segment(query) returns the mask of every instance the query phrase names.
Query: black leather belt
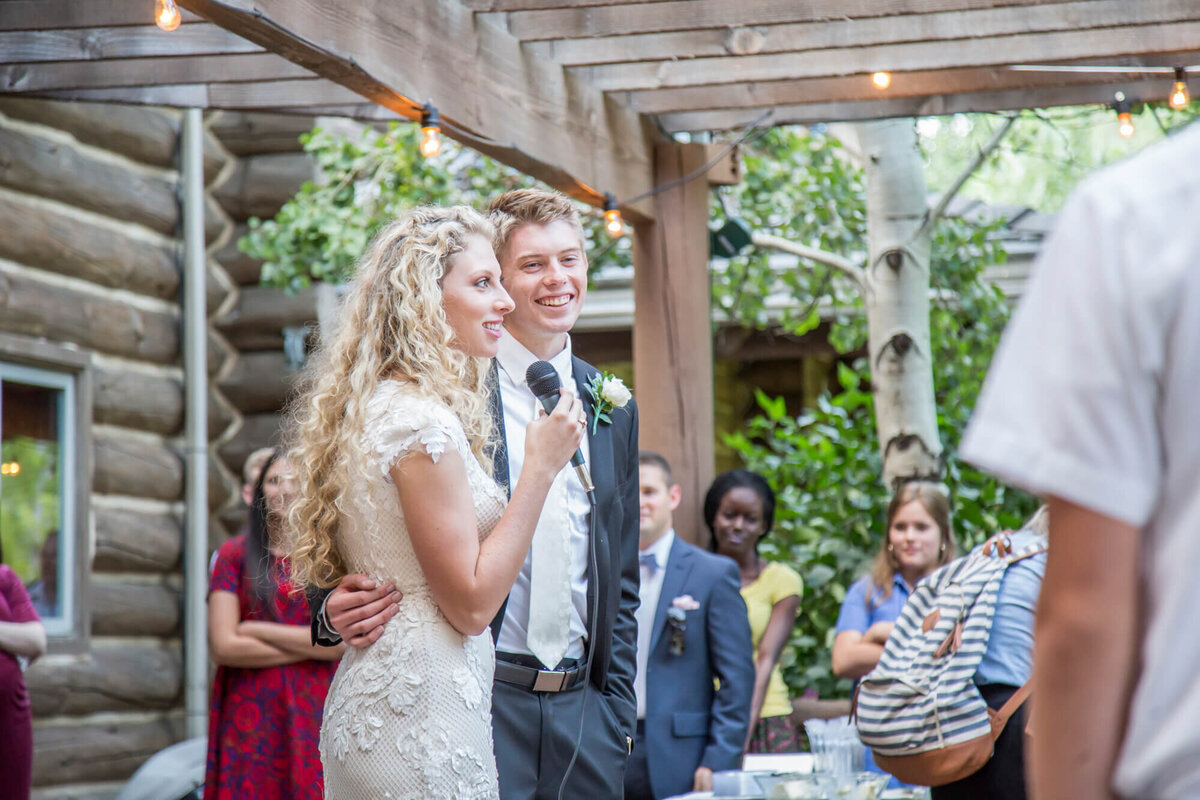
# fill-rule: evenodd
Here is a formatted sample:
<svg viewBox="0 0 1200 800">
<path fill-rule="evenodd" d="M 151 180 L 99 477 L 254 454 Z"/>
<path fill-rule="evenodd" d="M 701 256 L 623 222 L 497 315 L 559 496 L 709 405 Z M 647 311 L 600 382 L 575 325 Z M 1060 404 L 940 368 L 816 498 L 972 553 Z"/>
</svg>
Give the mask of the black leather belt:
<svg viewBox="0 0 1200 800">
<path fill-rule="evenodd" d="M 558 692 L 565 691 L 581 683 L 584 678 L 584 669 L 582 664 L 574 659 L 565 659 L 560 664 L 560 669 L 548 670 L 540 667 L 540 663 L 534 657 L 498 652 L 495 667 L 495 679 L 535 692 Z M 538 664 L 538 667 L 530 666 L 530 662 Z"/>
</svg>

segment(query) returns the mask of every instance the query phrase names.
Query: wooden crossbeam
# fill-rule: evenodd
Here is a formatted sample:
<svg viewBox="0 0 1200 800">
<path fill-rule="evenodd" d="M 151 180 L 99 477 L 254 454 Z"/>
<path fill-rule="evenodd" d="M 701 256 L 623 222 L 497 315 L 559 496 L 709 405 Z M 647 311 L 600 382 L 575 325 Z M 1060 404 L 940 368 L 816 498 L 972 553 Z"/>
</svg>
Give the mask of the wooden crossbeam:
<svg viewBox="0 0 1200 800">
<path fill-rule="evenodd" d="M 183 56 L 262 52 L 263 48 L 213 24 L 200 22 L 182 25 L 171 33 L 163 32 L 151 24 L 133 27 L 45 30 L 32 33 L 25 31 L 0 31 L 0 63 L 92 60 L 96 59 Z"/>
<path fill-rule="evenodd" d="M 858 102 L 827 102 L 775 107 L 770 124 L 810 124 L 841 121 L 858 121 L 896 117 L 912 117 L 974 112 L 992 112 L 1036 108 L 1111 103 L 1115 89 L 1120 88 L 1132 99 L 1157 99 L 1163 96 L 1163 82 L 1142 80 L 1113 84 L 1097 84 L 1082 86 L 1054 86 L 1046 88 L 915 97 L 890 98 Z M 658 122 L 667 132 L 736 130 L 746 126 L 762 114 L 760 109 L 735 109 L 731 110 L 685 112 L 659 115 Z"/>
<path fill-rule="evenodd" d="M 697 86 L 681 88 L 630 92 L 624 96 L 635 108 L 646 114 L 664 114 L 694 111 L 754 108 L 763 109 L 784 105 L 838 102 L 857 102 L 942 95 L 1109 84 L 1144 80 L 1148 76 L 1117 73 L 1075 73 L 1016 71 L 1005 68 L 982 68 L 978 69 L 893 73 L 891 86 L 884 93 L 877 89 L 866 76 L 855 76 Z M 1119 60 L 1129 66 L 1164 66 L 1200 64 L 1200 50 L 1168 55 Z M 1164 97 L 1170 86 L 1171 75 L 1165 75 L 1158 81 Z"/>
<path fill-rule="evenodd" d="M 781 24 L 842 19 L 859 19 L 975 9 L 1047 5 L 1046 0 L 808 0 L 802 3 L 783 0 L 741 0 L 735 4 L 727 0 L 675 0 L 670 2 L 612 4 L 541 11 L 516 11 L 504 15 L 509 31 L 523 41 L 610 36 L 681 30 Z"/>
<path fill-rule="evenodd" d="M 846 19 L 759 26 L 742 25 L 693 30 L 528 42 L 528 51 L 566 66 L 764 54 L 917 42 L 949 41 L 1038 32 L 1042 33 L 1112 27 L 1133 24 L 1166 24 L 1200 19 L 1200 8 L 1194 0 L 1142 0 L 1134 5 L 1125 0 L 1082 0 L 1075 2 L 1031 6 L 1016 13 L 1010 8 L 992 8 L 860 19 Z"/>
<path fill-rule="evenodd" d="M 38 92 L 143 86 L 148 83 L 168 85 L 206 83 L 270 81 L 312 77 L 312 73 L 300 66 L 272 53 L 143 58 L 93 61 L 83 65 L 76 61 L 11 64 L 0 64 L 0 91 L 15 92 Z"/>
<path fill-rule="evenodd" d="M 501 12 L 556 9 L 656 2 L 660 2 L 664 0 L 462 0 L 466 6 L 477 12 Z"/>
<path fill-rule="evenodd" d="M 153 9 L 153 0 L 1 0 L 0 5 L 0 30 L 56 30 L 78 28 L 99 28 L 125 26 L 154 26 Z M 199 16 L 183 10 L 182 19 L 184 24 L 203 21 Z"/>
<path fill-rule="evenodd" d="M 82 101 L 119 102 L 187 107 L 191 106 L 232 110 L 251 110 L 270 111 L 282 109 L 297 113 L 315 113 L 306 109 L 310 106 L 331 107 L 355 106 L 362 99 L 360 95 L 345 87 L 324 79 L 290 80 L 231 83 L 162 85 L 158 84 L 117 88 L 89 89 L 71 89 L 39 93 L 52 98 Z"/>
<path fill-rule="evenodd" d="M 696 85 L 872 74 L 876 71 L 900 72 L 1008 65 L 1018 63 L 1044 63 L 1047 59 L 1064 60 L 1110 58 L 1193 50 L 1200 39 L 1200 12 L 1196 20 L 1168 25 L 1149 25 L 1004 36 L 979 39 L 844 48 L 755 56 L 701 58 L 684 61 L 607 65 L 573 68 L 580 78 L 601 89 L 612 91 L 680 87 Z"/>
<path fill-rule="evenodd" d="M 637 113 L 564 73 L 559 65 L 524 54 L 518 40 L 497 24 L 477 20 L 472 12 L 456 0 L 414 0 L 400 4 L 386 0 L 333 4 L 319 0 L 180 0 L 184 6 L 226 28 L 410 119 L 418 115 L 421 102 L 430 97 L 441 111 L 446 134 L 589 203 L 599 203 L 605 190 L 623 199 L 651 189 L 651 158 L 646 127 Z M 653 217 L 650 204 L 623 208 L 633 221 Z"/>
</svg>

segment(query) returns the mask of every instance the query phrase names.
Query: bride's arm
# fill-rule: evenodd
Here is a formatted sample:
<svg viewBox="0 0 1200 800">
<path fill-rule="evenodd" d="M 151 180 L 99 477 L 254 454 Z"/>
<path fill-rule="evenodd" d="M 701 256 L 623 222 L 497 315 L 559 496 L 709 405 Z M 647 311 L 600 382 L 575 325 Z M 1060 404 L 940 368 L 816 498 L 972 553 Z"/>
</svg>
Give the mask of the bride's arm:
<svg viewBox="0 0 1200 800">
<path fill-rule="evenodd" d="M 579 444 L 583 429 L 577 422 L 582 404 L 566 393 L 552 414 L 533 421 L 527 428 L 525 458 L 520 477 L 500 521 L 483 543 L 479 541 L 473 502 L 464 461 L 456 451 L 449 448 L 436 463 L 426 452 L 412 451 L 389 470 L 398 493 L 414 550 L 437 604 L 451 624 L 462 633 L 472 635 L 484 632 L 509 592 L 528 551 L 532 536 L 552 481 Z"/>
</svg>

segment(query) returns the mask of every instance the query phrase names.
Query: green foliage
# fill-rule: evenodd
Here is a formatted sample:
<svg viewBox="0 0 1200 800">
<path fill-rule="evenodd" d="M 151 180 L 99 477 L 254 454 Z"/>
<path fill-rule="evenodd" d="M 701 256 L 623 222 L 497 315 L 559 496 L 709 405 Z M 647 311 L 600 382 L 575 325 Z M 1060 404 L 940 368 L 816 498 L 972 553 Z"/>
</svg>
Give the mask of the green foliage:
<svg viewBox="0 0 1200 800">
<path fill-rule="evenodd" d="M 313 280 L 337 282 L 347 281 L 375 231 L 413 206 L 427 204 L 442 205 L 465 204 L 485 211 L 489 200 L 506 190 L 537 185 L 533 179 L 444 138 L 441 154 L 429 160 L 418 152 L 418 127 L 393 122 L 383 134 L 367 128 L 358 139 L 331 134 L 318 128 L 300 138 L 306 151 L 314 158 L 320 178 L 305 183 L 271 220 L 250 219 L 250 232 L 239 241 L 240 249 L 263 262 L 262 283 L 295 292 L 309 285 Z M 629 237 L 613 240 L 603 230 L 603 218 L 596 210 L 580 205 L 592 267 L 630 262 Z"/>
<path fill-rule="evenodd" d="M 854 259 L 865 257 L 866 213 L 862 171 L 842 156 L 837 139 L 799 128 L 774 128 L 743 149 L 744 181 L 722 196 L 714 195 L 713 216 L 721 216 L 727 211 L 742 218 L 755 230 Z M 826 267 L 778 272 L 771 270 L 767 250 L 753 249 L 729 261 L 725 268 L 713 274 L 713 303 L 747 327 L 762 328 L 768 326 L 767 299 L 776 292 L 794 298 L 797 304 L 784 309 L 780 325 L 789 332 L 801 334 L 818 325 L 817 302 L 822 301 L 847 309 L 859 303 L 854 285 L 841 274 Z"/>
<path fill-rule="evenodd" d="M 759 413 L 743 431 L 726 438 L 749 467 L 766 475 L 779 495 L 775 532 L 761 545 L 764 557 L 786 561 L 802 572 L 806 588 L 797 625 L 782 659 L 784 676 L 794 695 L 811 688 L 824 696 L 846 693 L 851 685 L 831 675 L 830 654 L 836 620 L 848 586 L 865 572 L 884 538 L 884 509 L 890 496 L 880 480 L 881 466 L 867 359 L 851 355 L 866 341 L 862 314 L 843 313 L 830 338 L 845 357 L 838 363 L 838 390 L 819 396 L 816 407 L 792 417 L 782 401 L 758 393 Z M 939 432 L 947 457 L 946 482 L 951 492 L 958 542 L 967 548 L 999 529 L 1015 526 L 1036 507 L 1033 499 L 958 461 L 954 454 L 1008 315 L 1008 307 L 997 289 L 983 280 L 983 267 L 1006 259 L 997 234 L 1001 223 L 983 224 L 949 218 L 938 224 L 933 234 L 931 268 L 934 296 L 930 319 Z M 741 216 L 787 237 L 861 262 L 865 248 L 865 204 L 861 174 L 842 160 L 836 140 L 813 133 L 779 130 L 765 136 L 766 150 L 747 156 L 747 182 L 736 198 Z M 762 252 L 731 260 L 730 271 L 747 277 L 750 285 L 737 290 L 730 280 L 718 285 L 719 301 L 742 325 L 762 327 L 768 294 L 786 289 L 802 307 L 813 309 L 826 297 L 846 313 L 862 304 L 855 291 L 823 268 L 793 270 L 793 275 L 772 274 Z M 802 332 L 809 323 L 804 314 L 783 320 L 786 328 Z M 820 213 L 811 210 L 818 198 L 837 198 Z M 755 167 L 765 174 L 752 185 L 749 177 Z M 814 163 L 815 179 L 802 168 Z M 790 196 L 784 184 L 798 187 Z"/>
<path fill-rule="evenodd" d="M 984 198 L 993 203 L 1023 205 L 1047 212 L 1057 211 L 1080 179 L 1100 167 L 1131 155 L 1163 137 L 1166 131 L 1194 120 L 1200 104 L 1193 103 L 1189 108 L 1177 111 L 1163 103 L 1134 105 L 1135 135 L 1127 140 L 1118 136 L 1116 114 L 1104 105 L 1023 111 L 991 158 L 980 167 L 963 190 L 963 195 Z M 950 117 L 922 119 L 918 124 L 920 144 L 925 154 L 927 179 L 931 190 L 943 191 L 951 184 L 963 167 L 989 139 L 1002 122 L 999 116 L 982 114 L 961 114 Z"/>
<path fill-rule="evenodd" d="M 59 528 L 59 503 L 58 446 L 56 442 L 22 436 L 14 436 L 5 440 L 0 448 L 0 458 L 3 462 L 20 464 L 17 475 L 3 475 L 3 502 L 0 506 L 0 532 L 3 536 L 3 559 L 27 585 L 41 576 L 40 553 L 47 534 Z"/>
</svg>

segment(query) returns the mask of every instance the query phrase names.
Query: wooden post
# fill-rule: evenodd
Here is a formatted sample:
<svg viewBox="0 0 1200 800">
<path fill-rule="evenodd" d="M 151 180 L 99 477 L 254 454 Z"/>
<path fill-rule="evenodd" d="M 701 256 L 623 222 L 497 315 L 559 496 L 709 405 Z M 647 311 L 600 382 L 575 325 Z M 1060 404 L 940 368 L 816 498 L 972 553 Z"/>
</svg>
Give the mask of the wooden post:
<svg viewBox="0 0 1200 800">
<path fill-rule="evenodd" d="M 693 543 L 708 542 L 702 515 L 703 496 L 714 475 L 714 431 L 711 311 L 708 255 L 709 182 L 704 175 L 654 196 L 655 222 L 636 226 L 634 238 L 634 263 L 635 321 L 633 331 L 634 377 L 640 416 L 640 448 L 656 451 L 667 458 L 683 491 L 683 501 L 674 516 L 676 534 Z M 705 145 L 662 142 L 655 147 L 654 185 L 661 186 L 696 171 L 706 163 L 707 151 Z"/>
</svg>

